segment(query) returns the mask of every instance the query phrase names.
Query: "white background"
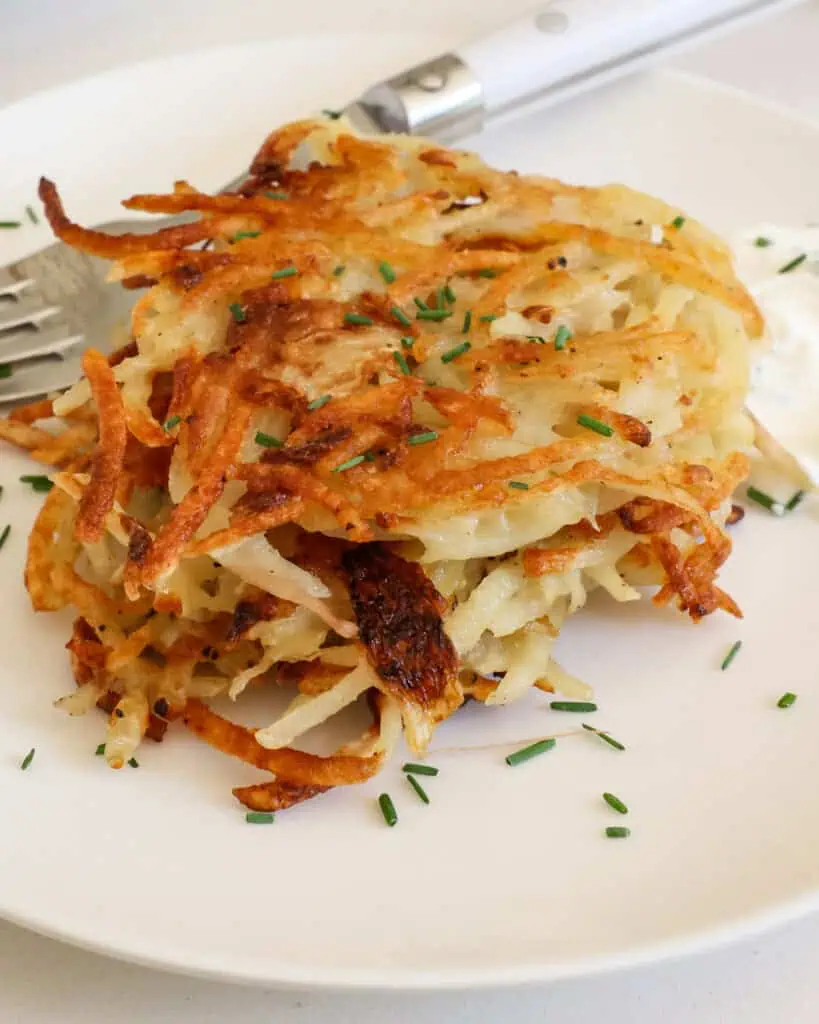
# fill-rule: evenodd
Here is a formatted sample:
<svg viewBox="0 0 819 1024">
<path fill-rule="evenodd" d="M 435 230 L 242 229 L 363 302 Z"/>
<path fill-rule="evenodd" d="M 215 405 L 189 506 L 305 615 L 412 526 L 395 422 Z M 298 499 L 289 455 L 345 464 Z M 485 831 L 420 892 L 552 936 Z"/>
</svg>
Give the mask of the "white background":
<svg viewBox="0 0 819 1024">
<path fill-rule="evenodd" d="M 546 1020 L 566 1024 L 679 1024 L 728 1022 L 797 1024 L 819 1021 L 819 919 L 811 918 L 749 943 L 679 962 L 590 980 L 566 982 L 549 987 L 474 995 L 352 996 L 251 990 L 164 975 L 102 959 L 0 923 L 0 1021 L 27 1024 L 96 1024 L 100 1021 L 134 1024 L 152 1020 L 182 1024 L 244 1024 L 291 1020 L 301 1024 L 367 1024 L 423 1022 L 518 1024 Z M 29 0 L 0 0 L 0 104 L 9 103 L 40 89 L 142 59 L 297 32 L 341 32 L 364 29 L 394 31 L 409 27 L 437 31 L 441 50 L 532 6 L 529 0 L 317 0 L 292 5 L 281 0 Z M 819 1 L 809 3 L 702 48 L 676 64 L 746 89 L 762 97 L 785 104 L 819 120 Z"/>
</svg>

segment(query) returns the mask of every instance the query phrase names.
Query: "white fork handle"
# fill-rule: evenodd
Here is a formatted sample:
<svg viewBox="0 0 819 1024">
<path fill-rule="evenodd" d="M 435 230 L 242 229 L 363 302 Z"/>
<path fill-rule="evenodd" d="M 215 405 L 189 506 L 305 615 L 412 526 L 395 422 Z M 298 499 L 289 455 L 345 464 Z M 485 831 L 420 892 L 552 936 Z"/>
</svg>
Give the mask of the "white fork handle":
<svg viewBox="0 0 819 1024">
<path fill-rule="evenodd" d="M 482 86 L 485 112 L 491 115 L 552 87 L 569 83 L 572 78 L 596 69 L 604 70 L 627 58 L 635 57 L 710 23 L 717 24 L 744 11 L 774 7 L 775 3 L 750 0 L 552 0 L 516 22 L 460 48 L 456 52 L 476 76 Z"/>
</svg>

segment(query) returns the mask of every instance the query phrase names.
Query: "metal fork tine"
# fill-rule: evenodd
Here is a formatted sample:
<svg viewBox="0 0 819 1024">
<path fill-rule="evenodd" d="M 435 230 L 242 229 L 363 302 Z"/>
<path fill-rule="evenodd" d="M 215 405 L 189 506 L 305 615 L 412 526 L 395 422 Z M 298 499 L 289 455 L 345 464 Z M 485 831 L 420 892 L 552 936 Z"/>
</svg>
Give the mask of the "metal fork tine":
<svg viewBox="0 0 819 1024">
<path fill-rule="evenodd" d="M 17 294 L 32 283 L 32 279 L 26 276 L 14 275 L 5 267 L 0 270 L 0 296 L 5 296 Z"/>
<path fill-rule="evenodd" d="M 65 389 L 75 382 L 81 376 L 81 349 L 67 359 L 28 364 L 15 371 L 10 378 L 0 380 L 0 405 L 15 401 Z"/>
<path fill-rule="evenodd" d="M 67 325 L 59 324 L 49 325 L 46 329 L 36 330 L 15 331 L 0 335 L 0 364 L 6 364 L 42 356 L 60 354 L 81 340 L 82 335 L 71 330 Z"/>
<path fill-rule="evenodd" d="M 57 306 L 45 304 L 35 298 L 24 298 L 12 303 L 6 303 L 0 306 L 0 331 L 9 329 L 31 323 L 35 324 L 59 311 Z"/>
</svg>

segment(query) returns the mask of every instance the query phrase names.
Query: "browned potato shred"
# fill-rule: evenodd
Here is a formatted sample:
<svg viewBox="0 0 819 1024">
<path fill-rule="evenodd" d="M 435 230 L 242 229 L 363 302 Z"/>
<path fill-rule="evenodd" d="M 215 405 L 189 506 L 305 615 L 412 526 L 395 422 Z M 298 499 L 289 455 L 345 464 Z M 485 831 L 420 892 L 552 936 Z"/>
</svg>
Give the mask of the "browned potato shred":
<svg viewBox="0 0 819 1024">
<path fill-rule="evenodd" d="M 196 221 L 149 234 L 109 236 L 71 222 L 55 185 L 43 178 L 39 191 L 54 234 L 81 250 L 109 258 L 112 282 L 147 290 L 134 303 L 128 343 L 110 356 L 86 352 L 83 380 L 63 396 L 31 403 L 0 421 L 0 437 L 58 471 L 31 534 L 25 580 L 35 610 L 75 609 L 76 621 L 68 649 L 77 689 L 60 702 L 73 714 L 98 706 L 107 714 L 106 757 L 113 768 L 125 763 L 145 736 L 158 741 L 179 727 L 266 773 L 259 782 L 233 791 L 252 810 L 277 811 L 376 774 L 401 737 L 423 752 L 436 726 L 469 698 L 500 705 L 536 689 L 574 694 L 584 687 L 551 656 L 562 623 L 599 586 L 620 602 L 639 598 L 635 585 L 652 586 L 656 604 L 674 603 L 695 621 L 717 609 L 741 613 L 715 580 L 731 549 L 724 523 L 736 521 L 730 495 L 745 475 L 753 428 L 743 410 L 748 374 L 748 340 L 762 332 L 761 314 L 734 275 L 725 245 L 687 215 L 682 230 L 664 231 L 680 211 L 622 186 L 587 188 L 490 169 L 475 156 L 420 140 L 357 138 L 343 120 L 287 124 L 265 140 L 239 193 L 210 196 L 181 181 L 168 195 L 135 195 L 123 205 L 158 215 L 193 211 Z M 252 730 L 216 712 L 207 702 L 225 693 L 237 700 L 248 685 L 289 688 L 296 696 L 278 719 Z M 295 747 L 303 734 L 359 699 L 370 708 L 372 726 L 327 757 Z"/>
</svg>

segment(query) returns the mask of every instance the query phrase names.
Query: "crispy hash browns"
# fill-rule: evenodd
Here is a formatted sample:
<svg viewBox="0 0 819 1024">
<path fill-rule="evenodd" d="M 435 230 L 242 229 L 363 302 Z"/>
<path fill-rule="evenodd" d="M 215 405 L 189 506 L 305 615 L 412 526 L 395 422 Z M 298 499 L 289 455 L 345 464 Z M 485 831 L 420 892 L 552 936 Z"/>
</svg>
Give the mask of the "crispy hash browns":
<svg viewBox="0 0 819 1024">
<path fill-rule="evenodd" d="M 753 429 L 742 408 L 748 384 L 748 341 L 762 332 L 760 313 L 733 274 L 729 250 L 703 227 L 662 202 L 620 186 L 587 189 L 491 169 L 474 156 L 410 138 L 356 138 L 342 121 L 291 123 L 266 139 L 239 194 L 207 195 L 180 181 L 169 195 L 134 195 L 125 207 L 160 214 L 194 211 L 197 220 L 151 234 L 111 237 L 72 223 L 52 182 L 42 180 L 41 196 L 54 233 L 74 247 L 112 259 L 111 278 L 126 287 L 148 287 L 134 306 L 129 343 L 110 357 L 88 351 L 82 380 L 63 396 L 17 409 L 0 426 L 0 435 L 58 471 L 30 538 L 26 582 L 35 610 L 75 609 L 76 619 L 68 646 L 77 689 L 60 702 L 72 715 L 99 706 L 109 715 L 104 753 L 112 768 L 125 764 L 142 741 L 183 726 L 217 748 L 269 773 L 264 781 L 233 791 L 248 808 L 274 811 L 374 775 L 401 737 L 422 752 L 436 726 L 470 697 L 493 705 L 515 700 L 534 687 L 579 696 L 584 686 L 551 657 L 562 622 L 598 587 L 620 602 L 639 599 L 635 585 L 653 585 L 656 605 L 675 605 L 695 621 L 718 609 L 741 614 L 715 580 L 732 547 L 725 531 L 732 491 L 745 476 Z M 208 701 L 256 687 L 293 687 L 296 695 L 281 716 L 253 731 L 215 712 Z M 373 722 L 363 735 L 326 757 L 296 749 L 300 736 L 361 698 Z"/>
</svg>

